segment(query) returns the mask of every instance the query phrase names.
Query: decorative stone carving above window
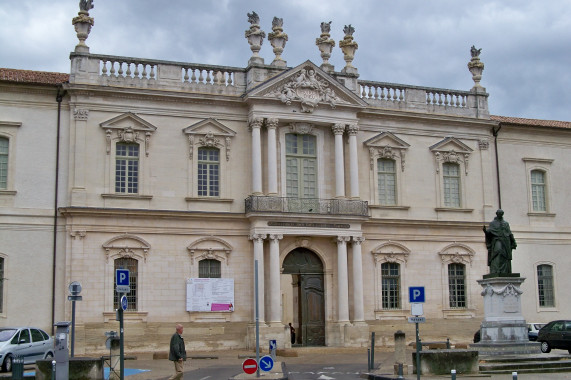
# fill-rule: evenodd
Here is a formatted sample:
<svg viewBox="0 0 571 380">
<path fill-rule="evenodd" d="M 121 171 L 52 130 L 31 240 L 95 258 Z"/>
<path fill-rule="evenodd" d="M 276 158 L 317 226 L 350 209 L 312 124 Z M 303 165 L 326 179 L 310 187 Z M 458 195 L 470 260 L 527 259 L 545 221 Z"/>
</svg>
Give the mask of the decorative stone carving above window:
<svg viewBox="0 0 571 380">
<path fill-rule="evenodd" d="M 99 124 L 105 130 L 106 142 L 106 151 L 109 156 L 111 149 L 112 141 L 144 144 L 145 150 L 145 156 L 149 156 L 149 147 L 152 134 L 156 131 L 157 127 L 156 127 L 135 114 L 128 112 Z"/>
<path fill-rule="evenodd" d="M 471 248 L 466 245 L 459 243 L 453 243 L 444 248 L 442 251 L 438 252 L 443 263 L 456 263 L 463 264 L 471 266 L 475 252 Z"/>
<path fill-rule="evenodd" d="M 313 130 L 314 126 L 310 123 L 299 122 L 296 122 L 289 124 L 289 127 L 292 132 L 298 134 L 311 134 Z"/>
<path fill-rule="evenodd" d="M 407 261 L 410 254 L 410 250 L 403 245 L 399 243 L 388 241 L 376 247 L 372 252 L 375 261 L 375 265 L 386 263 L 386 262 L 403 264 L 406 266 Z"/>
<path fill-rule="evenodd" d="M 195 146 L 202 147 L 215 147 L 225 151 L 226 161 L 229 161 L 230 157 L 232 138 L 237 134 L 233 130 L 225 126 L 213 118 L 209 118 L 183 129 L 183 131 L 187 136 L 189 144 L 189 157 L 192 161 Z"/>
<path fill-rule="evenodd" d="M 124 233 L 105 242 L 102 246 L 105 251 L 106 257 L 106 261 L 108 262 L 110 257 L 123 257 L 136 258 L 140 260 L 143 259 L 146 263 L 146 261 L 151 245 L 143 239 L 135 235 Z"/>
<path fill-rule="evenodd" d="M 464 167 L 465 175 L 468 175 L 468 169 L 469 157 L 473 150 L 468 146 L 457 139 L 453 137 L 448 137 L 429 148 L 434 155 L 436 163 L 436 172 L 440 174 L 441 165 L 446 162 L 459 164 Z"/>
<path fill-rule="evenodd" d="M 376 161 L 380 158 L 388 158 L 400 162 L 401 171 L 405 171 L 406 151 L 411 146 L 390 132 L 384 132 L 371 138 L 364 142 L 364 145 L 369 148 L 370 160 L 370 166 L 371 170 L 374 170 Z"/>
<path fill-rule="evenodd" d="M 194 265 L 195 261 L 200 261 L 204 259 L 213 259 L 225 263 L 228 267 L 229 263 L 229 256 L 233 249 L 233 247 L 222 239 L 214 237 L 207 237 L 196 240 L 187 247 L 191 260 L 191 264 Z"/>
</svg>

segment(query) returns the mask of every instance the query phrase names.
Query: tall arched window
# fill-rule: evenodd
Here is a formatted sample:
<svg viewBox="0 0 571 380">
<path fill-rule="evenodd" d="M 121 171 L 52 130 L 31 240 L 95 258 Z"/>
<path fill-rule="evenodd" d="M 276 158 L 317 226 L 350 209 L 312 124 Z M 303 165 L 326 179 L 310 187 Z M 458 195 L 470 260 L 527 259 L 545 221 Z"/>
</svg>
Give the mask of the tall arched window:
<svg viewBox="0 0 571 380">
<path fill-rule="evenodd" d="M 203 197 L 218 197 L 220 194 L 220 150 L 216 148 L 198 148 L 198 196 Z"/>
<path fill-rule="evenodd" d="M 547 264 L 537 265 L 538 297 L 539 307 L 555 307 L 554 291 L 553 270 L 553 266 Z"/>
<path fill-rule="evenodd" d="M 448 264 L 449 297 L 449 304 L 450 308 L 466 308 L 466 297 L 465 274 L 465 265 L 456 263 Z"/>
<path fill-rule="evenodd" d="M 541 170 L 531 170 L 531 183 L 532 205 L 532 210 L 534 211 L 543 212 L 547 210 L 546 205 L 546 187 L 545 172 Z"/>
<path fill-rule="evenodd" d="M 286 134 L 286 192 L 288 197 L 303 198 L 317 198 L 317 167 L 316 136 L 305 134 Z"/>
<path fill-rule="evenodd" d="M 128 143 L 120 142 L 116 144 L 115 169 L 115 193 L 138 194 L 139 172 L 139 144 L 135 143 Z"/>
<path fill-rule="evenodd" d="M 137 299 L 138 283 L 138 260 L 133 258 L 121 257 L 114 260 L 114 269 L 125 269 L 129 270 L 129 280 L 130 292 L 126 294 L 128 303 L 127 311 L 137 311 L 138 309 Z M 121 307 L 120 302 L 120 295 L 114 291 L 113 292 L 114 299 L 113 306 L 115 310 Z M 117 288 L 116 287 L 116 276 L 113 276 L 114 280 L 114 284 L 113 289 Z"/>
<path fill-rule="evenodd" d="M 9 140 L 4 137 L 0 137 L 0 190 L 6 190 L 8 187 L 8 168 Z"/>
<path fill-rule="evenodd" d="M 396 176 L 396 167 L 395 160 L 383 158 L 377 160 L 378 187 L 379 205 L 397 205 Z"/>
<path fill-rule="evenodd" d="M 460 192 L 460 165 L 453 163 L 447 162 L 442 164 L 443 176 L 444 194 L 444 207 L 460 207 L 461 203 Z"/>
<path fill-rule="evenodd" d="M 400 265 L 397 263 L 386 262 L 381 265 L 382 289 L 382 309 L 401 309 L 400 294 Z"/>
</svg>

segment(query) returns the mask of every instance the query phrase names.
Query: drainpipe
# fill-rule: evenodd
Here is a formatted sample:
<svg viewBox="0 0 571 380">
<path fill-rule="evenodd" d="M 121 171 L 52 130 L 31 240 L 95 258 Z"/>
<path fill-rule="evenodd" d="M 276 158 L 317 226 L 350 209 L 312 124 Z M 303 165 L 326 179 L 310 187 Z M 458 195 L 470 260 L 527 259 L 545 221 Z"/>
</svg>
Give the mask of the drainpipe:
<svg viewBox="0 0 571 380">
<path fill-rule="evenodd" d="M 497 183 L 498 189 L 498 197 L 499 207 L 497 208 L 501 209 L 502 208 L 501 203 L 501 194 L 500 173 L 499 165 L 498 150 L 498 143 L 497 145 L 498 134 L 502 127 L 500 123 L 497 129 L 493 127 L 492 128 L 492 133 L 494 137 L 495 154 L 496 166 Z"/>
<path fill-rule="evenodd" d="M 56 282 L 56 269 L 57 247 L 57 230 L 58 224 L 57 220 L 58 216 L 58 199 L 59 177 L 59 164 L 60 142 L 61 109 L 61 104 L 66 91 L 62 89 L 62 84 L 59 84 L 57 88 L 56 100 L 58 104 L 57 115 L 57 126 L 56 149 L 55 185 L 54 202 L 53 227 L 53 232 L 52 273 L 52 335 L 54 334 L 55 314 L 55 304 Z"/>
</svg>

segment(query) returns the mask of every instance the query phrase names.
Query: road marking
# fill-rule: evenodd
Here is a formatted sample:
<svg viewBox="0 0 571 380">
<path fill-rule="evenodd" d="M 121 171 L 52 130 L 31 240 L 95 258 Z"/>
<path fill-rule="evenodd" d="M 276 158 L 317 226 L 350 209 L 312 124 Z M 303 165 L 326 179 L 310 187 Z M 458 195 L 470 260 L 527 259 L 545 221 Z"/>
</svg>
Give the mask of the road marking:
<svg viewBox="0 0 571 380">
<path fill-rule="evenodd" d="M 336 378 L 325 376 L 326 375 L 322 375 L 318 378 L 316 379 L 321 380 L 333 380 Z"/>
</svg>

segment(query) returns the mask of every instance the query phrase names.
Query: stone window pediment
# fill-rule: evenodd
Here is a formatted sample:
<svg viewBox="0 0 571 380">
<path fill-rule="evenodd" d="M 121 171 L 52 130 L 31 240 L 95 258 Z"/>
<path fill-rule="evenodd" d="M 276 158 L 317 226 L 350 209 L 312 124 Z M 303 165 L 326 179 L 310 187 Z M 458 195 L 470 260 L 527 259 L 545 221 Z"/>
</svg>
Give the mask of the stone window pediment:
<svg viewBox="0 0 571 380">
<path fill-rule="evenodd" d="M 471 266 L 475 252 L 469 247 L 463 244 L 455 243 L 449 245 L 439 252 L 438 253 L 441 259 L 442 263 L 447 264 L 452 263 L 456 263 L 463 264 Z"/>
<path fill-rule="evenodd" d="M 375 167 L 375 162 L 380 158 L 387 158 L 392 159 L 400 163 L 401 171 L 404 171 L 405 166 L 406 152 L 410 146 L 410 145 L 390 132 L 384 132 L 375 136 L 364 142 L 364 145 L 369 148 L 370 158 L 370 167 L 373 171 Z"/>
<path fill-rule="evenodd" d="M 229 258 L 233 248 L 230 244 L 219 238 L 211 237 L 207 237 L 196 240 L 187 247 L 191 260 L 191 264 L 194 265 L 195 261 L 199 261 L 205 259 L 213 259 L 229 265 Z"/>
<path fill-rule="evenodd" d="M 400 243 L 394 242 L 389 241 L 378 246 L 372 250 L 376 265 L 389 262 L 390 263 L 397 263 L 406 265 L 408 258 L 410 254 L 410 250 Z"/>
<path fill-rule="evenodd" d="M 101 123 L 99 126 L 105 130 L 106 142 L 106 149 L 108 156 L 112 150 L 111 146 L 113 141 L 117 142 L 136 143 L 144 145 L 145 156 L 149 155 L 150 140 L 157 127 L 131 112 L 128 112 Z"/>
<path fill-rule="evenodd" d="M 137 259 L 146 261 L 149 252 L 151 247 L 150 244 L 143 239 L 135 235 L 126 233 L 113 238 L 104 243 L 102 246 L 105 251 L 107 263 L 109 258 L 126 257 L 137 258 Z"/>
<path fill-rule="evenodd" d="M 465 144 L 458 139 L 453 137 L 448 137 L 428 148 L 433 153 L 436 163 L 436 169 L 437 173 L 440 173 L 442 163 L 447 162 L 460 164 L 464 169 L 465 175 L 468 175 L 468 164 L 470 155 L 474 150 Z"/>
<path fill-rule="evenodd" d="M 182 131 L 187 136 L 189 145 L 189 157 L 192 161 L 195 147 L 214 147 L 225 151 L 226 161 L 230 160 L 231 145 L 232 139 L 237 133 L 215 119 L 209 118 L 184 128 Z"/>
</svg>

